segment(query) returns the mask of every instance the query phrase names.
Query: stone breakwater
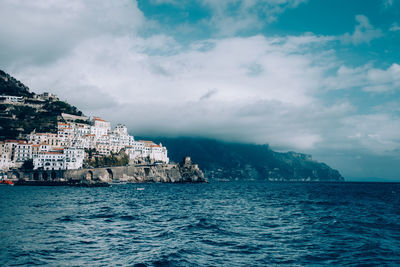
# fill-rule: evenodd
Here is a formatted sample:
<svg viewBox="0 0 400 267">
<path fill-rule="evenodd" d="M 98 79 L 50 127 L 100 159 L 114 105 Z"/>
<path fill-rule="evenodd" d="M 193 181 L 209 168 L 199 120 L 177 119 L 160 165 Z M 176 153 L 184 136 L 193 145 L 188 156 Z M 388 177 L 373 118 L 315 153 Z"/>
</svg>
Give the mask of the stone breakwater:
<svg viewBox="0 0 400 267">
<path fill-rule="evenodd" d="M 199 168 L 197 164 L 193 164 L 190 160 L 190 158 L 185 158 L 181 163 L 175 164 L 150 164 L 134 165 L 113 167 L 93 168 L 72 170 L 54 171 L 46 171 L 14 172 L 10 175 L 15 179 L 30 181 L 81 181 L 104 182 L 121 182 L 144 183 L 152 182 L 169 183 L 198 183 L 207 182 L 202 171 Z"/>
</svg>

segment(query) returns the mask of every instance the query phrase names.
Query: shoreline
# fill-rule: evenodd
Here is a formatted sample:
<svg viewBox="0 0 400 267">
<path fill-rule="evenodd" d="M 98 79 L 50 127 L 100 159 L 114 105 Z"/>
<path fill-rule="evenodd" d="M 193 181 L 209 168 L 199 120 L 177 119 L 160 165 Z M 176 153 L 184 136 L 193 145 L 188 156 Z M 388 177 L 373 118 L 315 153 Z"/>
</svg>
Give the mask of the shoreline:
<svg viewBox="0 0 400 267">
<path fill-rule="evenodd" d="M 190 158 L 186 157 L 183 161 L 177 164 L 146 164 L 122 166 L 78 169 L 74 170 L 36 170 L 28 171 L 18 170 L 10 171 L 7 176 L 10 180 L 15 181 L 16 185 L 42 185 L 57 186 L 61 185 L 84 186 L 89 186 L 97 184 L 115 182 L 146 183 L 146 182 L 165 183 L 195 183 L 208 182 L 203 173 L 199 168 L 198 165 L 191 162 Z"/>
</svg>

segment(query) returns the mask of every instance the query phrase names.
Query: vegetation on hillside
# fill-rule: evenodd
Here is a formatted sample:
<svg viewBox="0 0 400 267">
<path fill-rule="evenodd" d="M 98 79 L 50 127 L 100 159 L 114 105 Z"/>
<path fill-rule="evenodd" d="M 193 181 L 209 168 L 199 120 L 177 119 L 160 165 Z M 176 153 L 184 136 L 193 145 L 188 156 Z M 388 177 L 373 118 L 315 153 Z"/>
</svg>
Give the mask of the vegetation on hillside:
<svg viewBox="0 0 400 267">
<path fill-rule="evenodd" d="M 17 96 L 21 96 L 32 97 L 33 93 L 29 92 L 29 88 L 23 84 L 23 83 L 12 77 L 8 74 L 1 70 L 0 71 L 0 94 L 7 95 Z"/>
<path fill-rule="evenodd" d="M 99 167 L 106 167 L 121 166 L 125 166 L 129 164 L 129 158 L 127 154 L 122 150 L 118 153 L 111 153 L 111 155 L 107 156 L 96 155 L 93 150 L 87 150 L 88 158 L 85 162 L 86 165 L 89 166 L 96 168 Z"/>
<path fill-rule="evenodd" d="M 22 135 L 31 133 L 34 129 L 37 132 L 56 132 L 57 126 L 57 121 L 61 113 L 66 113 L 81 116 L 82 112 L 75 107 L 65 102 L 48 100 L 44 103 L 42 102 L 43 106 L 39 108 L 35 108 L 27 105 L 15 105 L 8 103 L 4 103 L 0 104 L 0 140 L 9 139 L 18 139 Z M 34 96 L 34 93 L 29 92 L 29 88 L 24 85 L 19 81 L 4 72 L 0 70 L 0 95 L 8 95 L 28 97 L 30 98 Z"/>
<path fill-rule="evenodd" d="M 200 168 L 204 169 L 207 178 L 252 179 L 285 180 L 322 180 L 333 181 L 344 180 L 339 172 L 324 164 L 312 160 L 310 156 L 294 152 L 282 153 L 275 152 L 266 145 L 258 145 L 231 143 L 226 143 L 214 140 L 193 138 L 159 138 L 156 142 L 162 142 L 168 149 L 169 156 L 172 161 L 178 162 L 185 156 L 191 156 L 193 161 L 199 164 Z M 82 112 L 65 102 L 48 100 L 41 108 L 0 103 L 0 139 L 15 139 L 23 134 L 27 134 L 36 129 L 36 132 L 55 132 L 57 120 L 62 112 L 80 116 Z M 96 167 L 109 166 L 123 166 L 129 164 L 129 157 L 123 152 L 106 156 L 96 155 L 93 150 L 87 151 L 89 158 L 85 163 L 86 166 Z M 0 95 L 9 95 L 31 97 L 35 94 L 29 92 L 28 87 L 0 70 Z M 31 166 L 27 163 L 26 167 Z"/>
<path fill-rule="evenodd" d="M 74 106 L 62 101 L 55 101 L 53 102 L 47 102 L 43 107 L 49 114 L 57 116 L 57 115 L 61 115 L 61 113 L 66 113 L 74 115 L 81 116 L 84 114 Z"/>
<path fill-rule="evenodd" d="M 304 154 L 292 152 L 280 153 L 274 151 L 267 145 L 261 145 L 234 143 L 228 143 L 215 140 L 198 138 L 156 138 L 155 141 L 160 142 L 168 148 L 168 156 L 173 161 L 178 162 L 185 156 L 190 156 L 194 162 L 198 163 L 200 168 L 204 170 L 207 178 L 251 179 L 288 180 L 297 180 L 302 179 L 314 181 L 319 180 L 333 181 L 336 180 L 344 180 L 338 171 L 331 168 L 325 164 L 312 160 L 310 156 Z"/>
</svg>

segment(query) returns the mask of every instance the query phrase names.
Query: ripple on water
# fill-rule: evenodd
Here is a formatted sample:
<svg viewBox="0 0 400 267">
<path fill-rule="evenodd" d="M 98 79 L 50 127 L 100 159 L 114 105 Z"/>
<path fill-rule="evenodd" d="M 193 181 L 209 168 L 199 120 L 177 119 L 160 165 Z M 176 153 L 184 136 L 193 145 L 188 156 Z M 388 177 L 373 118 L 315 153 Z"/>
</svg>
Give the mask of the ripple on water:
<svg viewBox="0 0 400 267">
<path fill-rule="evenodd" d="M 60 265 L 165 266 L 260 266 L 284 264 L 289 265 L 355 265 L 359 264 L 386 265 L 400 265 L 400 243 L 400 193 L 400 184 L 346 184 L 234 182 L 230 183 L 213 183 L 197 185 L 165 184 L 146 184 L 144 191 L 137 191 L 135 185 L 120 185 L 107 188 L 80 189 L 64 188 L 0 187 L 0 225 L 7 226 L 7 231 L 0 232 L 0 266 L 21 265 Z"/>
<path fill-rule="evenodd" d="M 72 222 L 74 221 L 73 217 L 69 215 L 67 215 L 63 216 L 56 219 L 60 222 Z"/>
</svg>

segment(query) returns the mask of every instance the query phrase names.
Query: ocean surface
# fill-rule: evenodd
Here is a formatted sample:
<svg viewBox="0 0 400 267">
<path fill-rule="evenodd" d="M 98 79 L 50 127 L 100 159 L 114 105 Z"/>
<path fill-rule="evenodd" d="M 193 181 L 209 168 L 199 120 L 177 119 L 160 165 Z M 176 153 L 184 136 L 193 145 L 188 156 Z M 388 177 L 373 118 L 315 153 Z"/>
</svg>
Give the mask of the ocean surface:
<svg viewBox="0 0 400 267">
<path fill-rule="evenodd" d="M 34 265 L 67 266 L 215 266 L 318 265 L 371 265 L 400 265 L 400 183 L 279 183 L 257 182 L 212 182 L 208 184 L 135 184 L 117 185 L 107 188 L 96 188 L 0 186 L 0 266 Z"/>
</svg>

